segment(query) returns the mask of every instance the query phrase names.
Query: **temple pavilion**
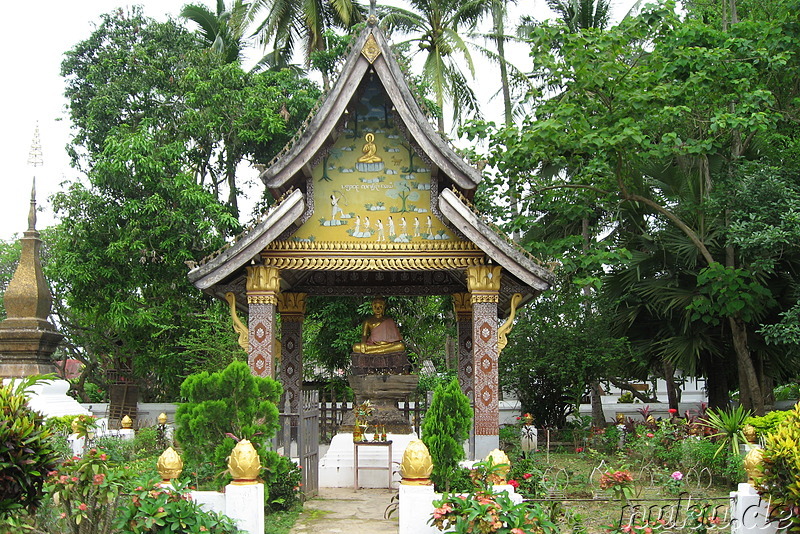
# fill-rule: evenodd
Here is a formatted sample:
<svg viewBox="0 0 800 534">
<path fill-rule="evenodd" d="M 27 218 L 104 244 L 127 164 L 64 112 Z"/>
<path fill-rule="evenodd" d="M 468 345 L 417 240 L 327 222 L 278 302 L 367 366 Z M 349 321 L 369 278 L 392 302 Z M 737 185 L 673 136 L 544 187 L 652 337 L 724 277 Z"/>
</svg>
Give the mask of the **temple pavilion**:
<svg viewBox="0 0 800 534">
<path fill-rule="evenodd" d="M 458 324 L 459 378 L 463 391 L 473 399 L 475 414 L 475 457 L 481 457 L 498 446 L 498 353 L 513 310 L 550 287 L 554 275 L 484 220 L 470 202 L 482 177 L 434 129 L 410 89 L 383 33 L 372 15 L 348 56 L 338 80 L 292 142 L 262 171 L 260 178 L 278 202 L 235 241 L 191 269 L 188 276 L 195 287 L 248 313 L 248 324 L 239 328 L 253 374 L 272 377 L 275 372 L 276 340 L 280 340 L 281 360 L 279 375 L 293 412 L 300 399 L 303 360 L 302 329 L 307 295 L 347 296 L 452 295 Z M 281 332 L 276 331 L 276 314 L 281 314 Z"/>
</svg>

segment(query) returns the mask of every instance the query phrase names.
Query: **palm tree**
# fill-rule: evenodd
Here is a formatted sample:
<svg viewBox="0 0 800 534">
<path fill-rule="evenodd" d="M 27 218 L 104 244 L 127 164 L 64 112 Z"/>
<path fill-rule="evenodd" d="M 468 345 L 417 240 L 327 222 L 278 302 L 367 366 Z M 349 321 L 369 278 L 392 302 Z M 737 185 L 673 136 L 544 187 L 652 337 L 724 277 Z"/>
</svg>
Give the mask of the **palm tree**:
<svg viewBox="0 0 800 534">
<path fill-rule="evenodd" d="M 200 40 L 220 57 L 223 63 L 232 63 L 239 60 L 243 49 L 246 43 L 245 33 L 247 28 L 252 21 L 252 15 L 249 5 L 241 0 L 234 0 L 230 8 L 225 7 L 225 0 L 217 0 L 216 13 L 214 13 L 202 4 L 188 4 L 181 10 L 181 16 L 196 23 L 199 27 Z"/>
<path fill-rule="evenodd" d="M 608 25 L 610 14 L 610 4 L 608 0 L 547 0 L 548 5 L 561 19 L 567 26 L 570 31 L 574 33 L 591 28 L 603 29 Z"/>
<path fill-rule="evenodd" d="M 475 28 L 478 21 L 491 8 L 492 0 L 409 0 L 412 10 L 393 7 L 382 19 L 384 26 L 414 35 L 410 39 L 396 44 L 400 49 L 411 50 L 413 45 L 418 46 L 410 55 L 425 54 L 421 79 L 430 86 L 437 106 L 442 109 L 446 100 L 453 106 L 454 120 L 458 120 L 465 114 L 479 116 L 478 103 L 474 92 L 469 86 L 466 78 L 456 62 L 459 57 L 465 61 L 470 72 L 474 77 L 474 67 L 467 43 L 461 38 L 460 31 L 467 32 Z M 441 114 L 438 118 L 438 130 L 444 134 L 444 120 Z"/>
<path fill-rule="evenodd" d="M 267 10 L 268 14 L 258 26 L 255 33 L 266 48 L 272 42 L 273 49 L 268 55 L 273 65 L 290 65 L 297 43 L 301 42 L 304 49 L 306 66 L 310 65 L 311 53 L 328 49 L 328 43 L 325 35 L 326 31 L 336 28 L 348 30 L 355 24 L 364 19 L 364 7 L 356 0 L 315 0 L 311 1 L 291 0 L 255 0 L 251 12 L 256 13 L 263 9 Z M 323 86 L 326 91 L 330 89 L 330 80 L 328 74 L 323 71 Z"/>
</svg>

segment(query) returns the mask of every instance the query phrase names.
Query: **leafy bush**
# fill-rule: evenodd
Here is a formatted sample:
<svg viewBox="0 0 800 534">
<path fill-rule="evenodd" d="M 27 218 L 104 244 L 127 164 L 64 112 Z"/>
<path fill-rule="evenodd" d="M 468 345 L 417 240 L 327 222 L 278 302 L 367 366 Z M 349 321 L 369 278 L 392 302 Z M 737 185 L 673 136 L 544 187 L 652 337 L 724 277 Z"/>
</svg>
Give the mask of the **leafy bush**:
<svg viewBox="0 0 800 534">
<path fill-rule="evenodd" d="M 274 451 L 266 451 L 261 458 L 263 467 L 262 476 L 264 481 L 267 507 L 270 512 L 289 510 L 299 503 L 300 497 L 302 474 L 301 467 L 296 464 L 289 458 L 282 456 Z"/>
<path fill-rule="evenodd" d="M 253 376 L 246 362 L 234 361 L 221 371 L 213 373 L 203 372 L 187 377 L 181 387 L 181 394 L 187 401 L 179 405 L 176 414 L 176 439 L 180 444 L 186 460 L 193 465 L 197 466 L 210 461 L 215 468 L 224 469 L 227 458 L 236 441 L 228 435 L 250 440 L 257 450 L 266 449 L 267 442 L 278 428 L 278 411 L 276 406 L 282 391 L 280 384 L 273 379 Z"/>
<path fill-rule="evenodd" d="M 530 458 L 520 457 L 511 461 L 511 466 L 507 476 L 510 483 L 513 479 L 516 483 L 516 491 L 526 498 L 530 499 L 541 498 L 545 496 L 547 492 L 544 482 L 544 474 L 538 463 Z"/>
<path fill-rule="evenodd" d="M 755 428 L 758 436 L 763 437 L 775 431 L 780 423 L 784 421 L 791 411 L 772 411 L 763 416 L 757 417 L 748 417 L 745 421 L 745 425 L 749 424 Z"/>
<path fill-rule="evenodd" d="M 800 383 L 791 383 L 783 385 L 774 388 L 774 396 L 776 401 L 797 400 L 800 396 Z"/>
<path fill-rule="evenodd" d="M 115 464 L 119 464 L 131 461 L 136 457 L 134 440 L 129 440 L 114 436 L 103 436 L 96 439 L 94 443 L 96 447 L 103 450 L 109 461 Z"/>
<path fill-rule="evenodd" d="M 440 385 L 435 391 L 429 408 L 426 414 L 422 427 L 422 440 L 430 452 L 434 465 L 431 477 L 436 487 L 449 490 L 449 480 L 458 469 L 458 463 L 466 458 L 463 443 L 469 436 L 469 431 L 473 416 L 468 397 L 463 394 L 457 379 L 453 379 L 447 386 Z"/>
<path fill-rule="evenodd" d="M 800 516 L 796 513 L 800 507 L 800 446 L 800 402 L 789 413 L 775 431 L 767 436 L 763 453 L 763 461 L 760 467 L 761 476 L 756 477 L 755 482 L 759 493 L 767 497 L 777 516 L 786 518 L 790 525 L 787 532 L 800 532 Z"/>
<path fill-rule="evenodd" d="M 0 386 L 0 521 L 6 516 L 17 514 L 24 509 L 32 513 L 41 503 L 43 485 L 47 474 L 55 468 L 57 455 L 53 447 L 51 431 L 46 428 L 42 415 L 30 409 L 24 391 L 42 380 L 38 377 L 30 377 L 5 386 Z"/>
<path fill-rule="evenodd" d="M 706 417 L 700 422 L 710 427 L 715 433 L 710 437 L 717 438 L 720 443 L 717 453 L 718 455 L 726 446 L 730 445 L 733 454 L 738 454 L 740 443 L 747 443 L 747 439 L 743 433 L 745 421 L 751 414 L 750 410 L 745 410 L 742 405 L 738 405 L 735 409 L 728 411 L 720 409 L 716 410 L 710 409 L 706 412 Z"/>
<path fill-rule="evenodd" d="M 155 427 L 143 427 L 136 431 L 133 442 L 137 457 L 146 456 L 161 452 L 167 447 L 159 448 L 158 437 L 158 429 Z"/>
<path fill-rule="evenodd" d="M 212 532 L 216 534 L 235 534 L 240 532 L 230 518 L 213 512 L 207 512 L 191 499 L 186 487 L 177 481 L 173 481 L 173 490 L 168 491 L 162 488 L 156 483 L 146 488 L 142 486 L 136 488 L 129 503 L 121 509 L 115 523 L 120 532 L 126 534 L 166 534 L 180 532 Z"/>
</svg>

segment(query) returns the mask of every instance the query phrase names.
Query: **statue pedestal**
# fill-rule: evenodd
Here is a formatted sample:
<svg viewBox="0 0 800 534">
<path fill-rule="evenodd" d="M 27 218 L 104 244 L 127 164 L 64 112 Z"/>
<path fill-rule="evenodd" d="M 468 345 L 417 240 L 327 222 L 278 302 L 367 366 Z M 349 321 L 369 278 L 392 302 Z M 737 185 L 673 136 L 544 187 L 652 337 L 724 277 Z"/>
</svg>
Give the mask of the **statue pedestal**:
<svg viewBox="0 0 800 534">
<path fill-rule="evenodd" d="M 332 439 L 330 447 L 319 463 L 319 487 L 331 487 L 352 488 L 354 483 L 354 449 L 352 432 L 340 432 Z M 362 447 L 359 452 L 359 487 L 364 488 L 386 488 L 387 484 L 387 447 Z M 417 437 L 415 433 L 403 434 L 388 433 L 387 439 L 392 441 L 392 464 L 396 470 L 393 474 L 393 485 L 396 486 L 400 479 L 398 466 L 409 443 Z"/>
<path fill-rule="evenodd" d="M 411 366 L 408 360 L 407 352 L 402 351 L 384 354 L 375 354 L 351 353 L 351 374 L 355 376 L 368 375 L 405 375 L 409 374 L 411 370 Z"/>
<path fill-rule="evenodd" d="M 77 400 L 67 394 L 70 386 L 69 382 L 59 379 L 55 380 L 48 380 L 30 387 L 25 391 L 28 398 L 28 407 L 39 412 L 46 417 L 69 415 L 91 415 L 91 412 L 80 405 Z M 7 383 L 12 380 L 4 380 L 3 383 Z"/>
<path fill-rule="evenodd" d="M 407 418 L 397 407 L 397 402 L 406 398 L 415 390 L 419 379 L 417 375 L 405 375 L 387 374 L 381 375 L 374 374 L 370 375 L 354 375 L 349 377 L 349 383 L 355 394 L 355 404 L 369 400 L 373 407 L 373 414 L 367 421 L 370 426 L 364 435 L 369 436 L 370 431 L 374 430 L 374 424 L 385 426 L 387 432 L 402 434 L 409 434 L 413 431 Z M 343 416 L 342 429 L 351 431 L 356 419 L 352 411 Z"/>
</svg>

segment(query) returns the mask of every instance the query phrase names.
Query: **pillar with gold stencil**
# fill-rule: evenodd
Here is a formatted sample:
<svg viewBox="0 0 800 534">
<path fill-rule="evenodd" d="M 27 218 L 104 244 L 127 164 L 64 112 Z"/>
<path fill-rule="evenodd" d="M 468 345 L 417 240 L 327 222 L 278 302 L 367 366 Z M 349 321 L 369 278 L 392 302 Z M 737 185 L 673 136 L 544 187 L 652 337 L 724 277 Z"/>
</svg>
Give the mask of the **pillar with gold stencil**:
<svg viewBox="0 0 800 534">
<path fill-rule="evenodd" d="M 278 297 L 280 290 L 280 276 L 277 268 L 260 265 L 247 266 L 246 292 L 247 296 L 249 319 L 248 324 L 250 348 L 248 358 L 248 363 L 253 374 L 262 377 L 273 377 L 276 344 L 275 340 L 276 312 Z"/>
<path fill-rule="evenodd" d="M 469 293 L 457 293 L 452 295 L 457 324 L 457 336 L 458 346 L 457 350 L 458 372 L 458 379 L 463 393 L 472 400 L 474 400 L 473 389 L 474 389 L 473 364 L 473 344 L 472 337 L 473 333 L 472 318 L 472 310 L 471 297 Z"/>
<path fill-rule="evenodd" d="M 501 272 L 501 266 L 481 265 L 467 268 L 467 286 L 469 290 L 472 309 L 473 372 L 474 376 L 475 445 L 474 456 L 480 459 L 499 446 L 498 347 L 498 306 Z"/>
<path fill-rule="evenodd" d="M 280 377 L 284 392 L 280 407 L 284 407 L 287 400 L 289 404 L 289 412 L 299 414 L 301 397 L 303 371 L 302 354 L 302 336 L 306 297 L 306 293 L 281 293 L 278 297 L 278 310 L 281 315 L 281 354 Z"/>
</svg>

